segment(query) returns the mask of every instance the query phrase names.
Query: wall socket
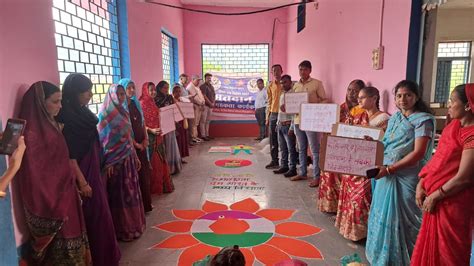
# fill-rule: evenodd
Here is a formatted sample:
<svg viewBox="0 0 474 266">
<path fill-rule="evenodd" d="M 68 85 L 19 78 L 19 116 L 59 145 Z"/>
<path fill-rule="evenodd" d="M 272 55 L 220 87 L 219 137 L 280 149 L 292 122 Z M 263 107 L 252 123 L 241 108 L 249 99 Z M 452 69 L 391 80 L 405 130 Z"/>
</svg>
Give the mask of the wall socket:
<svg viewBox="0 0 474 266">
<path fill-rule="evenodd" d="M 378 70 L 383 69 L 384 50 L 384 46 L 380 46 L 372 50 L 372 65 L 373 69 Z"/>
</svg>

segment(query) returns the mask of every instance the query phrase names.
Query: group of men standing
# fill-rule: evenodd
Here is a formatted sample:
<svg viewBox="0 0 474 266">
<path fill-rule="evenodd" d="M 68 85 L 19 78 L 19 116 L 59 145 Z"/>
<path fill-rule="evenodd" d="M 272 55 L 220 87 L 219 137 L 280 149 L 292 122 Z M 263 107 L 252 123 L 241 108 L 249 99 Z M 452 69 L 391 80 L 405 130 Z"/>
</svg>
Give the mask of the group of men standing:
<svg viewBox="0 0 474 266">
<path fill-rule="evenodd" d="M 208 141 L 212 139 L 209 134 L 209 127 L 213 108 L 216 100 L 216 96 L 214 88 L 211 82 L 213 74 L 207 73 L 204 76 L 204 81 L 202 84 L 202 79 L 197 75 L 193 75 L 190 80 L 188 74 L 181 74 L 179 78 L 179 84 L 182 90 L 182 98 L 187 99 L 193 103 L 194 111 L 194 119 L 188 119 L 189 123 L 188 132 L 190 140 L 190 145 L 194 145 L 203 141 Z"/>
<path fill-rule="evenodd" d="M 310 76 L 312 68 L 311 62 L 305 60 L 299 64 L 299 70 L 300 80 L 294 84 L 293 83 L 290 75 L 283 75 L 282 65 L 277 64 L 272 66 L 273 81 L 270 82 L 267 89 L 264 89 L 263 80 L 256 81 L 259 89 L 256 99 L 255 108 L 257 123 L 259 124 L 260 134 L 256 140 L 262 140 L 265 136 L 265 131 L 268 127 L 268 134 L 270 139 L 271 161 L 265 168 L 270 169 L 275 169 L 274 174 L 283 174 L 292 181 L 306 180 L 310 179 L 309 187 L 317 187 L 319 183 L 320 171 L 318 163 L 319 159 L 320 139 L 320 134 L 316 132 L 305 131 L 300 128 L 300 119 L 299 114 L 289 114 L 285 112 L 285 94 L 295 92 L 308 92 L 308 103 L 320 103 L 327 102 L 326 94 L 322 82 Z M 307 165 L 309 164 L 307 153 L 308 145 L 312 154 L 313 178 L 308 177 Z M 296 166 L 299 162 L 299 175 Z M 281 158 L 279 161 L 279 149 L 281 152 Z"/>
</svg>

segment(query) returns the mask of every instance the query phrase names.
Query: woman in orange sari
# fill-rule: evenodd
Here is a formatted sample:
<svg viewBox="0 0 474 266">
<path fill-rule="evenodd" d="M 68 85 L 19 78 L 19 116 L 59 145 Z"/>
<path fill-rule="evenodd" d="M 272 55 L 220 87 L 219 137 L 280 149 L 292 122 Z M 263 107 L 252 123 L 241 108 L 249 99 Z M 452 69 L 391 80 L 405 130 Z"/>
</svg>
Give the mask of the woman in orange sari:
<svg viewBox="0 0 474 266">
<path fill-rule="evenodd" d="M 366 112 L 358 104 L 358 95 L 360 90 L 365 87 L 365 83 L 361 80 L 354 80 L 348 85 L 346 96 L 346 100 L 340 107 L 340 123 L 355 125 L 366 124 L 368 123 L 368 117 Z M 341 175 L 327 172 L 321 172 L 318 201 L 318 209 L 323 212 L 334 213 L 337 211 L 340 188 L 341 188 Z"/>
<path fill-rule="evenodd" d="M 472 223 L 474 216 L 474 169 L 471 165 L 474 161 L 474 84 L 458 85 L 451 95 L 448 113 L 453 119 L 449 125 L 443 130 L 437 151 L 432 159 L 422 170 L 419 174 L 420 180 L 416 189 L 416 198 L 417 204 L 424 212 L 422 224 L 411 260 L 411 265 L 433 266 L 438 265 L 469 265 L 472 240 Z"/>
</svg>

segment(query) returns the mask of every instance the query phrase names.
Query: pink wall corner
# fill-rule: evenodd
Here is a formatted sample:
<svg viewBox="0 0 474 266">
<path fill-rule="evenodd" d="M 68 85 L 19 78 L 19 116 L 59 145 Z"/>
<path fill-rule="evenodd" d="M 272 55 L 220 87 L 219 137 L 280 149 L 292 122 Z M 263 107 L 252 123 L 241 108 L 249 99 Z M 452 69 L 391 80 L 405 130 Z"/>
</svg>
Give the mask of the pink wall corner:
<svg viewBox="0 0 474 266">
<path fill-rule="evenodd" d="M 252 15 L 238 16 L 223 16 L 186 12 L 183 13 L 184 21 L 184 33 L 185 41 L 184 46 L 186 53 L 186 63 L 185 72 L 189 74 L 201 74 L 202 69 L 201 60 L 201 44 L 205 43 L 218 44 L 235 44 L 258 43 L 267 43 L 271 45 L 273 22 L 276 17 L 281 21 L 286 21 L 287 15 L 287 8 L 275 11 Z M 287 64 L 287 43 L 286 39 L 287 35 L 287 27 L 283 24 L 277 23 L 275 34 L 274 48 L 270 53 L 270 65 L 275 64 L 281 64 L 284 68 Z M 249 11 L 249 9 L 243 8 L 239 8 L 200 6 L 185 6 L 190 8 L 201 9 L 224 12 L 236 12 Z"/>
<path fill-rule="evenodd" d="M 57 54 L 54 36 L 54 26 L 52 18 L 52 1 L 24 0 L 3 0 L 0 5 L 0 32 L 2 37 L 0 49 L 1 57 L 0 80 L 1 86 L 0 109 L 1 119 L 5 122 L 8 118 L 18 115 L 22 97 L 31 84 L 40 80 L 44 80 L 59 84 L 59 77 L 57 63 Z M 16 240 L 18 246 L 25 242 L 27 229 L 24 224 L 22 208 L 14 185 L 12 190 Z"/>
<path fill-rule="evenodd" d="M 393 113 L 396 109 L 393 102 L 392 89 L 397 82 L 405 78 L 406 70 L 411 1 L 407 0 L 385 0 L 385 7 L 383 29 L 383 45 L 385 49 L 384 66 L 382 70 L 373 70 L 371 63 L 371 52 L 379 43 L 381 1 L 369 0 L 354 1 L 350 0 L 334 0 L 332 1 L 319 1 L 319 7 L 317 11 L 312 4 L 307 4 L 306 28 L 300 33 L 296 33 L 296 23 L 288 24 L 288 58 L 289 72 L 296 80 L 298 76 L 298 65 L 301 61 L 306 59 L 311 61 L 313 66 L 312 76 L 323 81 L 326 90 L 333 101 L 339 103 L 344 101 L 346 88 L 353 79 L 361 79 L 379 89 L 385 100 L 381 108 Z M 288 20 L 295 18 L 297 13 L 296 8 L 292 8 L 288 15 Z"/>
<path fill-rule="evenodd" d="M 163 77 L 162 61 L 161 28 L 165 29 L 172 34 L 178 39 L 179 59 L 179 65 L 180 73 L 185 70 L 183 27 L 183 11 L 176 9 L 154 5 L 140 1 L 132 0 L 128 0 L 127 4 L 130 56 L 131 78 L 135 81 L 138 92 L 136 93 L 141 96 L 141 87 L 143 83 L 151 81 L 157 84 Z M 181 6 L 180 1 L 176 0 L 161 1 L 161 2 Z"/>
<path fill-rule="evenodd" d="M 7 0 L 2 2 L 1 7 L 0 25 L 2 34 L 1 58 L 2 66 L 0 69 L 0 77 L 2 85 L 0 103 L 0 113 L 4 121 L 9 117 L 17 113 L 21 98 L 30 84 L 39 80 L 44 80 L 59 84 L 59 77 L 57 63 L 57 55 L 54 37 L 54 26 L 52 18 L 52 1 L 22 0 Z"/>
</svg>

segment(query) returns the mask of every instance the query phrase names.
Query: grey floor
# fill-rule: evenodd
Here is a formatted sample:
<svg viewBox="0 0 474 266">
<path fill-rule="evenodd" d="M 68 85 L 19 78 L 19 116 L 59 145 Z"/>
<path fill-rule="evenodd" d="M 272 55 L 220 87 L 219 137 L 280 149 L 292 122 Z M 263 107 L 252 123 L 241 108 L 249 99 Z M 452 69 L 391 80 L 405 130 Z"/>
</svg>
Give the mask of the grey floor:
<svg viewBox="0 0 474 266">
<path fill-rule="evenodd" d="M 207 153 L 211 146 L 244 144 L 253 146 L 258 143 L 251 138 L 221 138 L 192 147 L 190 157 L 186 158 L 188 162 L 181 173 L 172 177 L 176 188 L 173 193 L 154 197 L 153 202 L 155 209 L 146 217 L 147 227 L 146 231 L 140 239 L 129 243 L 120 243 L 122 254 L 121 265 L 176 265 L 182 249 L 148 249 L 174 234 L 152 228 L 152 226 L 177 219 L 170 212 L 174 209 L 201 209 L 202 204 L 207 200 L 228 204 L 250 197 L 256 200 L 262 208 L 271 208 L 292 209 L 297 210 L 290 220 L 311 224 L 323 229 L 319 234 L 301 238 L 317 247 L 324 256 L 324 260 L 310 260 L 299 258 L 311 265 L 340 265 L 340 258 L 346 255 L 357 253 L 365 259 L 364 243 L 355 243 L 341 237 L 334 226 L 334 218 L 316 210 L 316 197 L 317 189 L 309 188 L 307 181 L 292 182 L 280 175 L 275 175 L 271 170 L 267 170 L 263 167 L 269 162 L 269 155 L 261 153 L 258 149 L 251 155 L 241 153 L 235 156 L 241 158 L 251 160 L 253 164 L 246 167 L 231 169 L 214 166 L 214 161 L 233 155 Z M 210 177 L 221 173 L 253 174 L 257 183 L 265 188 L 263 190 L 242 192 L 213 190 L 209 186 Z M 257 260 L 254 265 L 261 265 Z"/>
</svg>

